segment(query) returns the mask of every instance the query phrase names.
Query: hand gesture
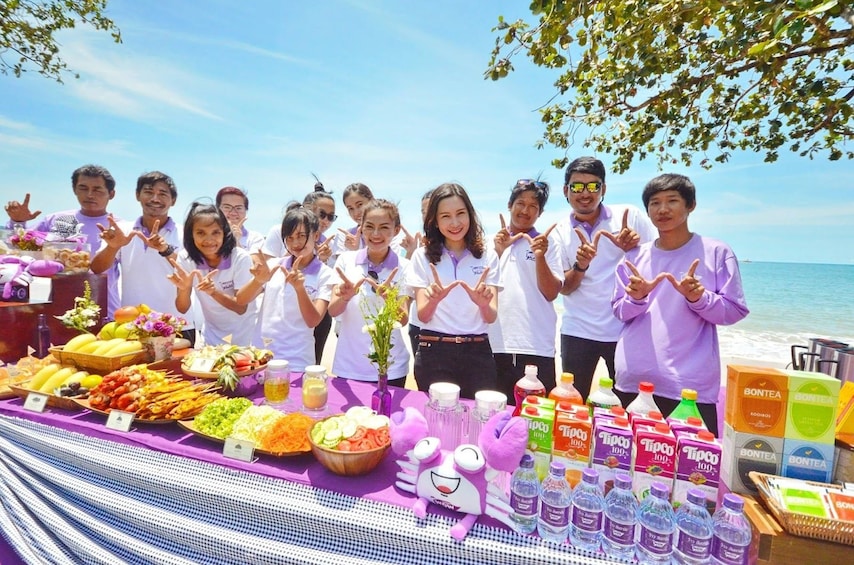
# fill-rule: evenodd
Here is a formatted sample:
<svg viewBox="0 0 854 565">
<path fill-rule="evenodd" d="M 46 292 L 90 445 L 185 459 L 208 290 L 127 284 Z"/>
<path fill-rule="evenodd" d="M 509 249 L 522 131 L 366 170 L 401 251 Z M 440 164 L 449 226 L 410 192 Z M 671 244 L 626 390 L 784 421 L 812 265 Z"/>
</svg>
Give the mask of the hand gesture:
<svg viewBox="0 0 854 565">
<path fill-rule="evenodd" d="M 358 281 L 354 282 L 348 279 L 343 271 L 340 267 L 336 267 L 336 270 L 342 282 L 335 286 L 334 291 L 336 295 L 345 301 L 349 301 L 358 293 L 361 286 L 367 279 L 365 277 L 361 277 Z"/>
<path fill-rule="evenodd" d="M 626 265 L 632 273 L 629 277 L 629 283 L 625 288 L 626 294 L 635 300 L 639 301 L 645 299 L 649 294 L 660 282 L 666 278 L 673 278 L 669 273 L 659 273 L 653 280 L 649 281 L 643 278 L 635 266 L 631 262 L 627 260 Z"/>
<path fill-rule="evenodd" d="M 586 270 L 597 253 L 598 245 L 601 235 L 608 233 L 601 229 L 595 233 L 591 242 L 587 240 L 584 230 L 576 226 L 574 230 L 580 241 L 576 254 L 576 262 L 581 270 Z"/>
<path fill-rule="evenodd" d="M 411 257 L 415 250 L 418 246 L 419 241 L 409 233 L 403 225 L 400 226 L 404 234 L 404 236 L 401 240 L 400 244 L 402 249 L 404 249 L 406 253 L 406 257 Z"/>
<path fill-rule="evenodd" d="M 218 273 L 218 269 L 213 269 L 203 276 L 199 272 L 200 276 L 200 281 L 196 287 L 197 291 L 202 292 L 211 296 L 216 290 L 216 286 L 212 278 Z"/>
<path fill-rule="evenodd" d="M 672 274 L 667 274 L 668 279 L 675 289 L 687 299 L 691 303 L 697 302 L 702 296 L 705 290 L 699 278 L 695 274 L 696 269 L 700 263 L 700 259 L 695 259 L 692 263 L 687 273 L 683 276 L 681 280 L 677 280 Z"/>
<path fill-rule="evenodd" d="M 262 285 L 267 283 L 281 267 L 281 265 L 277 265 L 270 270 L 266 257 L 261 250 L 257 250 L 253 255 L 253 264 L 250 268 L 250 273 L 256 282 Z"/>
<path fill-rule="evenodd" d="M 243 234 L 242 230 L 247 218 L 244 216 L 242 219 L 236 222 L 228 222 L 236 243 L 239 248 L 240 245 L 240 241 Z"/>
<path fill-rule="evenodd" d="M 179 265 L 175 259 L 170 257 L 168 261 L 176 271 L 166 277 L 180 290 L 188 292 L 192 289 L 194 282 L 197 277 L 201 277 L 201 273 L 197 270 L 193 270 L 188 272 Z"/>
<path fill-rule="evenodd" d="M 601 229 L 601 233 L 614 243 L 614 244 L 625 252 L 630 250 L 637 246 L 640 242 L 640 235 L 634 230 L 628 227 L 628 221 L 629 211 L 627 208 L 624 212 L 622 219 L 621 229 L 616 235 Z"/>
<path fill-rule="evenodd" d="M 442 283 L 435 265 L 431 263 L 430 266 L 433 276 L 434 282 L 429 284 L 425 289 L 425 296 L 429 302 L 438 302 L 445 298 L 450 291 L 456 286 L 460 284 L 460 280 L 456 280 L 446 286 L 442 284 Z"/>
<path fill-rule="evenodd" d="M 361 226 L 357 227 L 357 228 L 355 233 L 351 233 L 343 228 L 338 228 L 338 231 L 344 235 L 344 245 L 347 250 L 358 250 L 361 245 Z"/>
<path fill-rule="evenodd" d="M 134 232 L 138 237 L 144 241 L 146 245 L 160 252 L 164 251 L 168 248 L 168 244 L 161 234 L 159 234 L 160 221 L 159 219 L 154 221 L 151 231 L 149 236 L 145 236 L 144 232 L 138 231 Z"/>
<path fill-rule="evenodd" d="M 558 225 L 555 223 L 550 226 L 545 232 L 540 234 L 533 238 L 531 238 L 526 234 L 523 235 L 529 239 L 531 250 L 535 257 L 538 259 L 543 257 L 547 251 L 549 246 L 549 242 L 548 238 L 553 229 Z"/>
<path fill-rule="evenodd" d="M 30 212 L 29 207 L 30 193 L 26 193 L 25 197 L 23 202 L 14 201 L 9 201 L 5 207 L 5 209 L 9 217 L 13 222 L 20 223 L 24 223 L 34 219 L 41 214 L 41 210 Z"/>
<path fill-rule="evenodd" d="M 494 237 L 494 247 L 499 256 L 516 241 L 522 237 L 526 237 L 530 240 L 529 236 L 523 232 L 515 234 L 511 234 L 506 224 L 503 214 L 499 214 L 499 216 L 501 227 Z"/>
<path fill-rule="evenodd" d="M 120 249 L 129 243 L 135 236 L 140 235 L 137 230 L 133 230 L 129 233 L 125 234 L 118 225 L 111 213 L 108 217 L 109 228 L 104 227 L 101 223 L 95 224 L 100 232 L 100 236 L 106 243 L 108 247 L 115 249 Z"/>
<path fill-rule="evenodd" d="M 305 277 L 301 270 L 301 268 L 304 256 L 300 255 L 295 257 L 290 270 L 283 266 L 280 267 L 285 276 L 285 284 L 291 284 L 296 289 L 304 287 Z"/>
<path fill-rule="evenodd" d="M 318 258 L 321 262 L 327 262 L 331 255 L 332 251 L 330 244 L 333 238 L 327 238 L 323 243 L 316 246 L 315 251 Z"/>
<path fill-rule="evenodd" d="M 490 268 L 486 267 L 483 271 L 474 288 L 473 288 L 463 281 L 458 281 L 467 293 L 472 301 L 474 303 L 479 307 L 487 306 L 491 301 L 494 295 L 492 287 L 484 283 L 486 277 L 489 272 Z"/>
<path fill-rule="evenodd" d="M 395 267 L 391 272 L 387 278 L 381 283 L 371 278 L 362 279 L 369 283 L 372 286 L 375 293 L 384 298 L 388 289 L 392 286 L 395 277 L 398 271 L 398 267 Z"/>
</svg>

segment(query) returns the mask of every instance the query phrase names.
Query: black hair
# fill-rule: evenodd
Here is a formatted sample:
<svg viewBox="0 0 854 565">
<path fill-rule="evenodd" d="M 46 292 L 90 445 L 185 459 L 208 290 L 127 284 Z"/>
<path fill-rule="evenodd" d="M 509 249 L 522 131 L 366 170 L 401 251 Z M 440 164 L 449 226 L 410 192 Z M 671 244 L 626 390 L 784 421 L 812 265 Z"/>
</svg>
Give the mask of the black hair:
<svg viewBox="0 0 854 565">
<path fill-rule="evenodd" d="M 508 208 L 512 208 L 513 204 L 520 196 L 523 192 L 532 191 L 538 203 L 541 214 L 548 200 L 550 189 L 549 184 L 538 180 L 520 180 L 513 186 L 508 202 Z"/>
<path fill-rule="evenodd" d="M 648 182 L 644 188 L 642 195 L 642 199 L 645 209 L 648 209 L 649 201 L 654 194 L 665 191 L 676 190 L 685 201 L 688 208 L 693 209 L 696 203 L 696 189 L 694 184 L 687 176 L 673 173 L 665 173 L 654 178 Z"/>
<path fill-rule="evenodd" d="M 107 169 L 101 166 L 89 164 L 77 168 L 72 174 L 72 188 L 74 189 L 80 176 L 97 177 L 102 177 L 109 192 L 114 192 L 116 183 L 116 181 Z"/>
<path fill-rule="evenodd" d="M 575 172 L 591 174 L 599 178 L 604 184 L 605 180 L 606 172 L 604 165 L 600 160 L 590 156 L 584 156 L 575 159 L 568 165 L 565 174 L 565 184 L 568 184 L 572 173 Z"/>
<path fill-rule="evenodd" d="M 152 186 L 157 182 L 164 182 L 168 187 L 173 198 L 177 198 L 177 188 L 172 178 L 164 173 L 157 171 L 151 171 L 153 172 L 144 173 L 138 178 L 136 188 L 136 195 L 138 196 L 143 189 Z"/>
<path fill-rule="evenodd" d="M 477 258 L 481 258 L 485 249 L 482 226 L 468 194 L 461 185 L 454 183 L 443 183 L 432 192 L 423 224 L 425 254 L 431 263 L 436 264 L 441 260 L 444 237 L 439 230 L 437 218 L 439 204 L 443 199 L 456 196 L 461 197 L 469 215 L 469 228 L 464 238 L 468 250 Z"/>
<path fill-rule="evenodd" d="M 225 216 L 218 207 L 211 203 L 199 202 L 193 202 L 184 223 L 183 242 L 189 257 L 196 265 L 204 262 L 204 256 L 195 244 L 193 235 L 195 223 L 202 217 L 211 218 L 223 230 L 223 242 L 216 254 L 220 257 L 229 256 L 236 247 L 237 242 Z"/>
<path fill-rule="evenodd" d="M 287 207 L 286 212 L 282 221 L 280 233 L 283 243 L 284 243 L 287 237 L 297 230 L 300 225 L 304 226 L 308 236 L 318 231 L 320 226 L 318 216 L 308 208 L 293 200 Z"/>
</svg>

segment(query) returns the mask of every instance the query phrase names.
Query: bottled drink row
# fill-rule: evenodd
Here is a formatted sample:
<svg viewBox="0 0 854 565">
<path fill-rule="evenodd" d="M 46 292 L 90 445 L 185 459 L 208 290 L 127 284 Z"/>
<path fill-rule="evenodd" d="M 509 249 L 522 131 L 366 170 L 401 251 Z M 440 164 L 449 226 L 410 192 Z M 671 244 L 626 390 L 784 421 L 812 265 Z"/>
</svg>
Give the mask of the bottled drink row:
<svg viewBox="0 0 854 565">
<path fill-rule="evenodd" d="M 674 511 L 669 501 L 669 488 L 663 483 L 653 482 L 648 496 L 639 503 L 633 492 L 631 476 L 622 472 L 616 475 L 613 488 L 604 496 L 597 471 L 591 468 L 583 469 L 581 482 L 573 489 L 566 479 L 565 468 L 561 462 L 552 462 L 547 476 L 541 483 L 534 468 L 534 459 L 526 453 L 511 480 L 511 518 L 518 532 L 529 535 L 536 530 L 541 538 L 560 543 L 568 541 L 575 547 L 593 553 L 601 552 L 610 557 L 646 564 L 663 564 L 674 563 L 690 565 L 710 564 L 731 565 L 747 563 L 752 530 L 743 513 L 743 498 L 733 494 L 726 494 L 721 505 L 712 517 L 707 511 L 705 492 L 690 488 L 687 499 Z"/>
</svg>

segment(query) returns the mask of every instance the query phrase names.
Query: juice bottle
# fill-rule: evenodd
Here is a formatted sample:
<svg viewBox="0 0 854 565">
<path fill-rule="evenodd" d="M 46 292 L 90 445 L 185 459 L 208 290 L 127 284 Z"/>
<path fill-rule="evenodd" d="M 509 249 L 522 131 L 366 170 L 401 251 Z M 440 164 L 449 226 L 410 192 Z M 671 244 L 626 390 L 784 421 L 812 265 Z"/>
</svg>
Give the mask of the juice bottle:
<svg viewBox="0 0 854 565">
<path fill-rule="evenodd" d="M 552 399 L 558 402 L 566 401 L 575 404 L 583 405 L 584 401 L 582 396 L 578 390 L 574 387 L 574 377 L 573 373 L 565 372 L 561 375 L 556 387 L 549 392 L 548 398 Z"/>
<path fill-rule="evenodd" d="M 593 409 L 597 407 L 604 408 L 610 408 L 614 406 L 621 406 L 621 402 L 612 389 L 613 381 L 608 377 L 600 377 L 598 389 L 590 394 L 587 400 L 587 405 L 590 407 L 591 415 L 593 415 Z"/>
<path fill-rule="evenodd" d="M 518 380 L 514 386 L 515 409 L 512 415 L 519 416 L 522 410 L 522 404 L 527 396 L 532 395 L 546 397 L 546 390 L 544 385 L 538 378 L 537 374 L 538 370 L 536 365 L 526 365 L 523 377 Z"/>
</svg>

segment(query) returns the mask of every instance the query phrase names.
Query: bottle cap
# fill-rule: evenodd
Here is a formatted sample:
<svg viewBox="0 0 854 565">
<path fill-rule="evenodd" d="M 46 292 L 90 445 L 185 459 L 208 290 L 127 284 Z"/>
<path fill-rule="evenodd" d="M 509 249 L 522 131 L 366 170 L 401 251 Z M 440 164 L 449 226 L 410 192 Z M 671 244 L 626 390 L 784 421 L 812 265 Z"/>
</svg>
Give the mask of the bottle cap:
<svg viewBox="0 0 854 565">
<path fill-rule="evenodd" d="M 689 425 L 697 427 L 701 427 L 703 424 L 703 419 L 695 416 L 691 416 L 686 419 L 686 423 Z"/>
<path fill-rule="evenodd" d="M 562 383 L 569 384 L 573 384 L 574 382 L 574 374 L 570 372 L 565 372 L 561 374 L 560 381 Z"/>
<path fill-rule="evenodd" d="M 279 370 L 284 370 L 289 367 L 289 363 L 287 360 L 279 359 L 273 359 L 268 362 L 267 367 L 268 369 Z"/>
<path fill-rule="evenodd" d="M 705 441 L 712 441 L 715 439 L 715 435 L 711 432 L 707 430 L 700 430 L 697 434 L 698 439 Z"/>
<path fill-rule="evenodd" d="M 653 393 L 654 391 L 654 385 L 651 383 L 645 381 L 639 383 L 639 391 L 642 392 L 649 393 Z"/>
<path fill-rule="evenodd" d="M 535 365 L 525 365 L 524 374 L 526 376 L 532 376 L 536 377 L 538 374 L 538 367 Z"/>
<path fill-rule="evenodd" d="M 697 391 L 692 389 L 682 389 L 681 396 L 682 400 L 692 400 L 697 401 Z"/>
<path fill-rule="evenodd" d="M 619 416 L 614 419 L 614 423 L 619 426 L 623 427 L 627 427 L 629 424 L 629 422 L 627 418 L 623 416 Z"/>
<path fill-rule="evenodd" d="M 743 511 L 744 501 L 740 496 L 730 493 L 726 493 L 723 498 L 723 506 L 737 512 Z"/>
<path fill-rule="evenodd" d="M 620 406 L 612 406 L 609 410 L 611 414 L 612 414 L 619 417 L 622 416 L 626 416 L 627 412 L 626 412 L 625 408 L 624 408 Z"/>
<path fill-rule="evenodd" d="M 623 473 L 617 473 L 614 478 L 614 486 L 621 489 L 630 490 L 632 485 L 632 478 L 629 474 Z"/>
<path fill-rule="evenodd" d="M 658 411 L 651 411 L 647 414 L 647 418 L 654 420 L 663 421 L 664 419 L 662 414 Z"/>
<path fill-rule="evenodd" d="M 505 409 L 507 404 L 507 399 L 506 395 L 498 391 L 486 390 L 482 390 L 475 393 L 475 399 L 476 407 L 481 410 L 491 412 L 501 411 Z"/>
<path fill-rule="evenodd" d="M 589 411 L 581 410 L 572 413 L 571 416 L 576 419 L 584 421 L 589 419 L 590 416 Z"/>
<path fill-rule="evenodd" d="M 526 405 L 523 410 L 524 413 L 527 414 L 534 416 L 540 413 L 536 406 L 530 405 Z"/>
<path fill-rule="evenodd" d="M 320 365 L 310 365 L 305 367 L 304 373 L 307 374 L 317 375 L 318 374 L 325 374 L 326 370 L 324 366 Z"/>
<path fill-rule="evenodd" d="M 562 477 L 565 477 L 565 472 L 566 466 L 561 462 L 554 461 L 550 463 L 549 471 L 550 469 L 550 474 L 555 475 Z"/>
<path fill-rule="evenodd" d="M 524 403 L 533 405 L 537 405 L 541 404 L 541 398 L 540 396 L 531 394 L 532 395 L 527 395 L 524 400 Z"/>
<path fill-rule="evenodd" d="M 659 433 L 668 434 L 670 431 L 670 427 L 667 423 L 663 422 L 657 422 L 654 427 L 655 431 Z"/>
<path fill-rule="evenodd" d="M 522 457 L 520 461 L 520 467 L 528 469 L 532 469 L 534 466 L 534 460 L 531 455 L 526 453 Z"/>
<path fill-rule="evenodd" d="M 601 388 L 605 388 L 609 389 L 612 388 L 613 384 L 613 380 L 611 378 L 607 377 L 601 377 L 599 380 L 599 387 Z"/>
<path fill-rule="evenodd" d="M 444 382 L 437 382 L 430 385 L 428 393 L 431 401 L 435 401 L 441 406 L 453 406 L 458 402 L 460 393 L 460 387 L 456 384 Z"/>
<path fill-rule="evenodd" d="M 692 488 L 687 491 L 687 501 L 691 503 L 705 507 L 706 503 L 706 499 L 705 495 L 702 491 Z"/>
<path fill-rule="evenodd" d="M 668 487 L 664 484 L 657 481 L 651 482 L 650 490 L 649 494 L 657 498 L 661 499 L 668 500 L 670 491 Z"/>
<path fill-rule="evenodd" d="M 597 470 L 590 468 L 584 468 L 582 472 L 582 481 L 589 484 L 598 484 L 599 474 Z"/>
</svg>

